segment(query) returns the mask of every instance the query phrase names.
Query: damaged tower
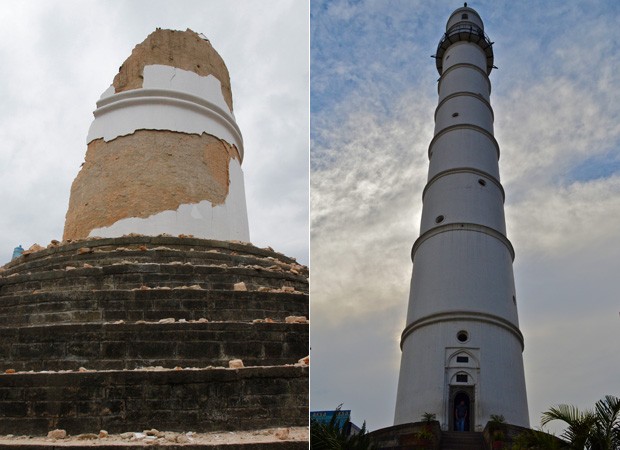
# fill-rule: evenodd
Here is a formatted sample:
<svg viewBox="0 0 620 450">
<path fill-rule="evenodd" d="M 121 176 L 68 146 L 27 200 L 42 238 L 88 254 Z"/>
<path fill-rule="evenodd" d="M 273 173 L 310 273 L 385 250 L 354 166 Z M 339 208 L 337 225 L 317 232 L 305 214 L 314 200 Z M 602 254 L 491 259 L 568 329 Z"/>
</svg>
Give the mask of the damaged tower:
<svg viewBox="0 0 620 450">
<path fill-rule="evenodd" d="M 208 40 L 189 30 L 183 32 L 158 29 L 133 51 L 99 101 L 89 133 L 86 160 L 72 186 L 63 242 L 54 241 L 46 248 L 30 250 L 0 269 L 0 433 L 41 435 L 59 427 L 71 434 L 98 433 L 101 428 L 113 433 L 151 429 L 178 431 L 252 430 L 308 425 L 308 270 L 289 256 L 250 245 L 242 170 L 243 142 L 233 114 L 231 87 L 227 68 Z"/>
<path fill-rule="evenodd" d="M 242 136 L 234 118 L 230 78 L 223 60 L 206 39 L 191 31 L 181 32 L 157 30 L 133 50 L 132 55 L 124 62 L 109 89 L 105 91 L 98 102 L 87 138 L 88 148 L 84 165 L 73 183 L 63 239 L 81 239 L 94 236 L 113 237 L 131 233 L 154 235 L 165 233 L 173 235 L 185 234 L 208 239 L 250 241 L 242 170 L 243 148 Z"/>
</svg>

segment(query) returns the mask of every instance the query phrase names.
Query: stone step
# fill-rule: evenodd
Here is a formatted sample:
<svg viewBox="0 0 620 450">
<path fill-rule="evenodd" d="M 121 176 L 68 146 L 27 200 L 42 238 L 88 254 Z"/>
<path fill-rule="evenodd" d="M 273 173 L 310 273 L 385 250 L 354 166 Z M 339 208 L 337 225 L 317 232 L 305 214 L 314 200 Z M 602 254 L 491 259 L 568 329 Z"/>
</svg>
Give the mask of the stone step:
<svg viewBox="0 0 620 450">
<path fill-rule="evenodd" d="M 258 290 L 262 287 L 273 288 L 291 287 L 300 292 L 308 292 L 307 280 L 303 276 L 290 273 L 251 269 L 208 266 L 141 264 L 129 262 L 110 266 L 81 268 L 69 270 L 53 270 L 21 274 L 0 278 L 0 296 L 61 290 L 139 289 L 144 286 L 152 288 L 194 286 L 207 290 L 227 289 L 231 291 L 236 283 L 244 282 L 248 290 Z"/>
<path fill-rule="evenodd" d="M 248 258 L 268 259 L 287 264 L 297 264 L 295 260 L 270 249 L 261 249 L 250 244 L 227 241 L 220 241 L 192 238 L 136 236 L 127 236 L 118 238 L 91 239 L 58 245 L 51 245 L 46 249 L 23 256 L 5 265 L 4 269 L 10 271 L 14 269 L 21 271 L 29 267 L 37 267 L 37 261 L 67 256 L 73 257 L 78 256 L 88 258 L 89 253 L 83 253 L 85 249 L 92 251 L 91 255 L 95 255 L 99 252 L 109 253 L 118 252 L 126 252 L 149 253 L 148 258 L 154 258 L 158 254 L 175 253 L 181 257 L 193 257 L 192 254 L 202 252 L 223 257 L 240 258 L 244 261 Z M 156 255 L 150 254 L 152 250 Z"/>
<path fill-rule="evenodd" d="M 274 449 L 277 450 L 307 450 L 309 447 L 308 441 L 281 441 L 277 442 L 258 443 L 248 442 L 228 444 L 213 443 L 209 444 L 156 444 L 157 449 L 166 450 L 180 449 L 185 450 L 266 450 Z M 55 450 L 66 447 L 74 449 L 79 448 L 74 444 L 68 445 L 63 445 L 57 441 L 53 442 L 37 444 L 23 443 L 23 441 L 4 443 L 0 441 L 0 449 L 4 449 L 47 450 L 51 449 Z M 109 444 L 111 445 L 100 444 L 94 445 L 88 444 L 88 448 L 93 447 L 100 450 L 134 450 L 147 444 L 126 445 L 120 444 Z"/>
<path fill-rule="evenodd" d="M 253 255 L 235 255 L 218 253 L 214 250 L 185 252 L 177 250 L 119 250 L 105 251 L 97 250 L 90 253 L 73 253 L 53 254 L 45 257 L 30 259 L 32 256 L 27 257 L 22 263 L 5 269 L 3 275 L 8 276 L 15 273 L 33 273 L 44 270 L 64 269 L 68 266 L 81 267 L 85 264 L 104 266 L 116 264 L 126 260 L 136 261 L 137 263 L 182 264 L 219 266 L 236 267 L 261 267 L 265 269 L 272 268 L 272 270 L 285 271 L 295 270 L 301 273 L 307 272 L 307 268 L 294 263 L 290 264 L 271 257 L 267 258 Z"/>
<path fill-rule="evenodd" d="M 0 435 L 45 435 L 51 430 L 59 428 L 73 435 L 104 429 L 111 433 L 155 428 L 159 430 L 180 431 L 192 430 L 197 432 L 246 430 L 293 426 L 308 426 L 308 365 L 273 367 L 253 367 L 238 369 L 209 368 L 192 370 L 120 371 L 0 374 L 0 410 L 3 416 L 0 422 Z"/>
<path fill-rule="evenodd" d="M 244 291 L 179 289 L 152 289 L 148 290 L 64 290 L 52 292 L 9 295 L 0 297 L 0 326 L 12 326 L 34 324 L 127 321 L 136 321 L 140 320 L 155 321 L 171 317 L 176 319 L 195 320 L 205 318 L 211 321 L 251 321 L 255 319 L 271 318 L 277 321 L 282 321 L 288 316 L 308 316 L 308 296 L 304 294 Z"/>
<path fill-rule="evenodd" d="M 294 323 L 246 323 L 234 322 L 178 323 L 137 323 L 72 324 L 0 328 L 0 371 L 11 369 L 18 371 L 40 371 L 77 370 L 81 367 L 97 370 L 111 370 L 134 369 L 147 366 L 182 367 L 202 367 L 213 366 L 228 367 L 228 361 L 241 358 L 246 366 L 267 366 L 291 364 L 308 355 L 308 324 Z"/>
<path fill-rule="evenodd" d="M 444 431 L 441 435 L 441 450 L 485 450 L 486 448 L 484 444 L 483 433 L 479 432 L 466 432 Z"/>
</svg>

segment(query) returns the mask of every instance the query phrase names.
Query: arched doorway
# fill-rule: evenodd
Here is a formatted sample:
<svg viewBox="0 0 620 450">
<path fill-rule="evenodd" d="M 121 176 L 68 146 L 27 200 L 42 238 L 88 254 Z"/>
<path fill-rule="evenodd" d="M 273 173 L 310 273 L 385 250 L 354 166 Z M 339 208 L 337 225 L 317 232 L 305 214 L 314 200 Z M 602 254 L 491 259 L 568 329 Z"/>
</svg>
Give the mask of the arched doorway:
<svg viewBox="0 0 620 450">
<path fill-rule="evenodd" d="M 471 417 L 469 396 L 464 392 L 458 392 L 454 398 L 454 405 L 452 409 L 452 415 L 454 418 L 454 431 L 465 431 L 469 431 L 469 418 Z M 462 430 L 459 429 L 459 423 L 458 418 L 463 418 L 465 419 Z"/>
<path fill-rule="evenodd" d="M 470 431 L 471 406 L 470 397 L 466 392 L 460 391 L 454 396 L 454 400 L 452 406 L 453 427 L 451 428 L 455 431 Z M 464 421 L 462 429 L 459 429 L 459 418 L 465 419 Z"/>
</svg>

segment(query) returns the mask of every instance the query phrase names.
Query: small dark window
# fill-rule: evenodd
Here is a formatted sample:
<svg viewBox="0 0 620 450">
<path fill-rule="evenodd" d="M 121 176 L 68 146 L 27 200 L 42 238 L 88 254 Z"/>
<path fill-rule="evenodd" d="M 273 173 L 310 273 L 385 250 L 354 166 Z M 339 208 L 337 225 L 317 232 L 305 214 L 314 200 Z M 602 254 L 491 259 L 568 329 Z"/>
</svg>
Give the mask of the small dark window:
<svg viewBox="0 0 620 450">
<path fill-rule="evenodd" d="M 457 356 L 456 361 L 458 363 L 467 363 L 469 362 L 469 358 L 466 356 Z"/>
<path fill-rule="evenodd" d="M 457 339 L 461 342 L 466 342 L 468 339 L 468 333 L 465 331 L 459 331 L 457 334 Z"/>
<path fill-rule="evenodd" d="M 458 114 L 460 113 L 456 112 L 452 114 L 452 117 L 457 117 L 460 115 Z"/>
<path fill-rule="evenodd" d="M 438 224 L 444 221 L 444 216 L 442 215 L 440 215 L 436 217 L 435 222 Z"/>
<path fill-rule="evenodd" d="M 512 299 L 514 304 L 516 304 L 516 298 L 513 294 Z"/>
<path fill-rule="evenodd" d="M 486 186 L 486 181 L 483 179 L 479 179 L 478 182 L 481 186 Z"/>
<path fill-rule="evenodd" d="M 463 19 L 461 20 L 467 20 L 468 18 L 468 14 L 464 13 L 461 18 Z"/>
<path fill-rule="evenodd" d="M 468 375 L 466 374 L 457 374 L 456 377 L 456 381 L 459 382 L 465 383 L 468 382 Z"/>
</svg>

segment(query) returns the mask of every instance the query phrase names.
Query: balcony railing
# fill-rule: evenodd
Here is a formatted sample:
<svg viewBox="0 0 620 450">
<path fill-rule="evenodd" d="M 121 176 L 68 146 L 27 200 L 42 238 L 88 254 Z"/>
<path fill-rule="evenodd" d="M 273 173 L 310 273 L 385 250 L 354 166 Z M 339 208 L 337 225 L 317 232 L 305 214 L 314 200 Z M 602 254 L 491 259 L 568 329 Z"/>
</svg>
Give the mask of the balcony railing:
<svg viewBox="0 0 620 450">
<path fill-rule="evenodd" d="M 494 67 L 493 62 L 493 51 L 492 46 L 493 44 L 481 28 L 474 24 L 460 24 L 452 27 L 445 33 L 438 44 L 437 51 L 435 55 L 437 70 L 441 75 L 443 68 L 443 57 L 446 50 L 453 44 L 460 41 L 466 41 L 474 43 L 480 46 L 485 53 L 487 61 L 487 74 L 489 74 Z"/>
</svg>

